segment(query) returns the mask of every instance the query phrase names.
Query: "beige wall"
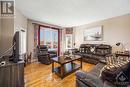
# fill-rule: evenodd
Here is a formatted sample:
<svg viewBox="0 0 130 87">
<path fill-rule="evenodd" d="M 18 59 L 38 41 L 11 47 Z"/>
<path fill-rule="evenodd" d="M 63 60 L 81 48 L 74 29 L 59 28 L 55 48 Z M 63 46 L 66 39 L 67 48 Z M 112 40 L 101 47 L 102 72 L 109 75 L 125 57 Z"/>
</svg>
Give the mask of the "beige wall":
<svg viewBox="0 0 130 87">
<path fill-rule="evenodd" d="M 14 25 L 14 32 L 22 30 L 25 30 L 27 35 L 27 19 L 16 7 L 15 12 Z M 27 41 L 27 36 L 26 39 Z M 26 42 L 26 44 L 27 44 L 27 43 Z M 27 48 L 27 45 L 26 46 Z M 21 49 L 22 49 L 22 48 L 21 47 Z M 27 50 L 27 49 L 26 48 L 26 50 Z"/>
<path fill-rule="evenodd" d="M 1 39 L 1 17 L 0 19 L 0 41 Z"/>
<path fill-rule="evenodd" d="M 25 29 L 26 31 L 27 27 L 27 19 L 17 8 L 15 11 L 15 16 L 14 21 L 15 25 L 14 23 L 15 26 L 14 31 L 19 31 L 17 30 Z"/>
<path fill-rule="evenodd" d="M 1 16 L 1 11 L 0 12 L 0 56 L 2 51 L 1 43 L 2 45 L 1 40 L 1 35 L 2 37 L 1 32 L 2 28 L 1 23 L 1 19 L 2 21 Z M 0 8 L 1 9 L 1 5 Z M 0 2 L 0 4 L 1 4 L 1 3 Z"/>
<path fill-rule="evenodd" d="M 0 56 L 1 54 L 1 28 L 2 30 L 1 25 L 1 18 L 0 19 Z M 0 13 L 0 18 L 1 16 L 1 15 Z"/>
<path fill-rule="evenodd" d="M 0 19 L 0 43 L 1 41 L 1 17 Z"/>
<path fill-rule="evenodd" d="M 15 32 L 16 31 L 22 29 L 20 28 L 27 29 L 27 21 L 26 17 L 23 16 L 22 13 L 17 10 L 14 12 L 16 13 L 14 18 L 4 18 L 0 19 L 1 20 L 0 25 L 1 23 L 0 28 L 0 54 L 4 52 L 5 50 L 9 49 L 12 45 L 13 36 Z"/>
<path fill-rule="evenodd" d="M 28 27 L 27 32 L 27 50 L 30 54 L 31 51 L 33 54 L 34 46 L 34 23 L 33 25 L 31 20 L 28 20 L 27 27 Z"/>
<path fill-rule="evenodd" d="M 1 40 L 0 44 L 1 48 L 0 49 L 2 50 L 0 50 L 2 54 L 4 52 L 12 46 L 12 40 L 14 32 L 14 18 L 2 18 L 1 21 Z"/>
<path fill-rule="evenodd" d="M 126 48 L 130 50 L 130 14 L 126 14 L 128 15 L 124 15 L 122 16 L 116 17 L 109 19 L 97 22 L 84 25 L 76 27 L 74 27 L 75 33 L 75 38 L 76 46 L 78 47 L 81 45 L 79 44 L 86 43 L 104 43 L 109 44 L 113 46 L 113 52 L 114 52 L 120 49 L 120 48 L 115 45 L 118 42 L 122 42 L 125 46 Z M 84 30 L 88 28 L 94 27 L 97 26 L 103 26 L 103 41 L 84 41 L 83 38 L 83 34 Z"/>
</svg>

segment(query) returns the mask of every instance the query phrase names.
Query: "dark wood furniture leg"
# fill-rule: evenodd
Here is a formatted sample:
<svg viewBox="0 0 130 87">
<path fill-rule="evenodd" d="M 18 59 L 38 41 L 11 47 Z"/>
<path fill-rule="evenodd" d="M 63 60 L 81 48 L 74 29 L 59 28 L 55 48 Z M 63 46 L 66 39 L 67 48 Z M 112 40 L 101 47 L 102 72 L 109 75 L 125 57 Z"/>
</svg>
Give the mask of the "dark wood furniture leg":
<svg viewBox="0 0 130 87">
<path fill-rule="evenodd" d="M 71 63 L 71 69 L 73 69 L 73 60 Z"/>
<path fill-rule="evenodd" d="M 61 79 L 65 78 L 64 77 L 64 65 L 61 65 Z"/>
<path fill-rule="evenodd" d="M 81 70 L 82 68 L 82 58 L 80 59 L 81 65 Z"/>
<path fill-rule="evenodd" d="M 52 61 L 52 74 L 54 71 L 54 61 Z"/>
</svg>

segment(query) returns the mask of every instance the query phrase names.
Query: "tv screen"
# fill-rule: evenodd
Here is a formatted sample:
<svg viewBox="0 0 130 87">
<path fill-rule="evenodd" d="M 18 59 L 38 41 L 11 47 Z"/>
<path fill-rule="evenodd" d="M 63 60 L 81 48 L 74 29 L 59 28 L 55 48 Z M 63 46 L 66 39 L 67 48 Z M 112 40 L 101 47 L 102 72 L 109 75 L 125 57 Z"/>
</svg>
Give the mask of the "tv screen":
<svg viewBox="0 0 130 87">
<path fill-rule="evenodd" d="M 19 53 L 19 41 L 20 37 L 19 39 L 20 35 L 20 32 L 18 31 L 16 32 L 15 33 L 13 39 L 13 52 L 11 58 L 10 56 L 10 60 L 11 60 L 16 63 L 19 61 L 20 54 Z"/>
</svg>

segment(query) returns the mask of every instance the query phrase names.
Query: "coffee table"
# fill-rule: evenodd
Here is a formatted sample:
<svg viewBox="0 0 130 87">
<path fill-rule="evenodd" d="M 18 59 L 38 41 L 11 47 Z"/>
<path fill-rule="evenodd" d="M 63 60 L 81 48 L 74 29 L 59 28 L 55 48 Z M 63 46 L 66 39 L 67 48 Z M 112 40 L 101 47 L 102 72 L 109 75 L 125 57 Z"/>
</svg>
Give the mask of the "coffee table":
<svg viewBox="0 0 130 87">
<path fill-rule="evenodd" d="M 81 56 L 73 55 L 74 56 L 67 57 L 63 56 L 51 58 L 52 62 L 52 73 L 55 72 L 60 78 L 61 76 L 61 80 L 62 79 L 68 75 L 72 73 L 81 68 L 82 68 L 82 57 Z M 61 66 L 57 67 L 54 67 L 54 63 L 57 63 Z M 78 60 L 80 61 L 80 65 L 73 62 L 77 60 Z"/>
</svg>

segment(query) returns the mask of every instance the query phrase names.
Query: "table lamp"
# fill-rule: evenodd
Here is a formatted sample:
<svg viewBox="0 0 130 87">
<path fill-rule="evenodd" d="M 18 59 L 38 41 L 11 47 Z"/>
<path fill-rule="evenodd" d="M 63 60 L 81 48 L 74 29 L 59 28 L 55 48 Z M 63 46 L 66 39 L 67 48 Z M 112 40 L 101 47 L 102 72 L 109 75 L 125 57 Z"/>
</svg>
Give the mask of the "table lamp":
<svg viewBox="0 0 130 87">
<path fill-rule="evenodd" d="M 121 48 L 123 52 L 124 51 L 124 47 L 125 48 L 123 44 L 124 43 L 119 42 L 115 44 L 117 45 L 115 46 L 120 46 L 121 44 Z"/>
</svg>

